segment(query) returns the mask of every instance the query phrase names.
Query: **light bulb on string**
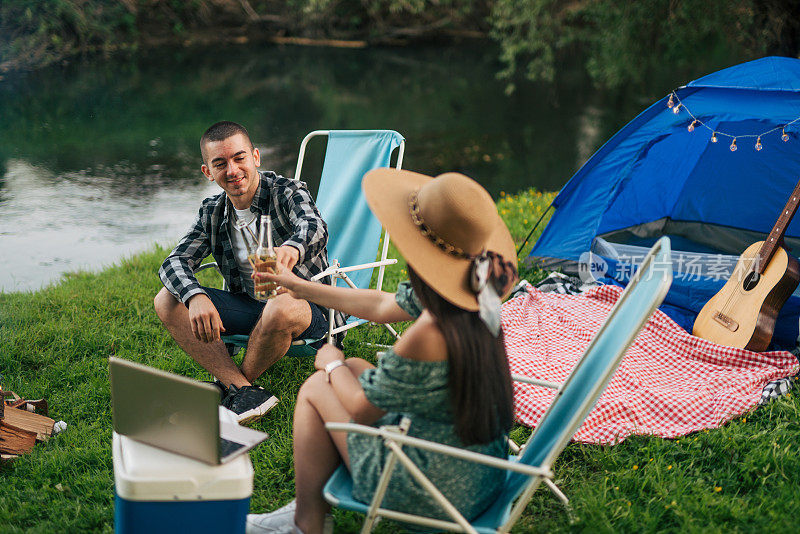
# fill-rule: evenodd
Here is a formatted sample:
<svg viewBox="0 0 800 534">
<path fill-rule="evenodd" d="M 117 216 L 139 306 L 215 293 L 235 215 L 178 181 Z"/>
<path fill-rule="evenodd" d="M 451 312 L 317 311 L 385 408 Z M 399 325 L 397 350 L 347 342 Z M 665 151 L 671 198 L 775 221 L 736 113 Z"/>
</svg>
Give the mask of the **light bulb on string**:
<svg viewBox="0 0 800 534">
<path fill-rule="evenodd" d="M 686 112 L 689 117 L 688 121 L 683 123 L 689 133 L 694 132 L 697 128 L 701 126 L 711 132 L 710 143 L 719 143 L 719 135 L 732 139 L 728 149 L 732 152 L 738 151 L 737 141 L 738 137 L 726 132 L 718 132 L 710 128 L 710 126 L 701 120 L 687 107 L 685 107 Z M 786 128 L 796 123 L 800 123 L 800 116 L 780 126 L 777 126 L 771 129 L 759 132 L 747 133 L 742 133 L 741 137 L 748 138 L 755 138 L 754 150 L 758 152 L 762 151 L 764 147 L 761 138 L 765 135 L 771 134 L 779 129 L 781 130 L 780 139 L 784 142 L 789 142 L 792 135 L 791 131 L 787 133 Z M 679 115 L 684 107 L 682 102 L 674 90 L 669 95 L 666 103 L 668 108 L 672 110 L 675 115 Z M 675 119 L 674 125 L 683 121 Z"/>
</svg>

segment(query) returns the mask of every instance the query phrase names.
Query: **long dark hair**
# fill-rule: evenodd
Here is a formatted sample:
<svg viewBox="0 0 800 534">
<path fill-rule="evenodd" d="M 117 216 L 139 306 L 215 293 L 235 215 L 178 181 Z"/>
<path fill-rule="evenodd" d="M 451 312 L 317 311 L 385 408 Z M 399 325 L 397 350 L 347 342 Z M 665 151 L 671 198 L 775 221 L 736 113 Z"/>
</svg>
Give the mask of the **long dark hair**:
<svg viewBox="0 0 800 534">
<path fill-rule="evenodd" d="M 513 394 L 509 368 L 502 333 L 495 338 L 481 320 L 477 312 L 470 312 L 448 302 L 427 285 L 409 266 L 409 275 L 412 287 L 423 305 L 436 319 L 445 339 L 448 353 L 450 402 L 455 421 L 455 431 L 465 445 L 488 443 L 509 430 L 513 421 Z"/>
</svg>

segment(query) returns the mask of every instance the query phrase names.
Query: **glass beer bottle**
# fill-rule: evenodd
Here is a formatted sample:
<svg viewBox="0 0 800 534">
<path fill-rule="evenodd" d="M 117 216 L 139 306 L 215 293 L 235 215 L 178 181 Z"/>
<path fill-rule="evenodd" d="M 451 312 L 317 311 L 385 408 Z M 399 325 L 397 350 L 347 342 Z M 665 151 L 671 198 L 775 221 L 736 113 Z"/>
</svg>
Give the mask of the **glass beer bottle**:
<svg viewBox="0 0 800 534">
<path fill-rule="evenodd" d="M 267 215 L 262 215 L 260 221 L 258 245 L 251 263 L 256 272 L 267 272 L 274 273 L 277 262 L 277 257 L 273 246 L 271 217 Z M 277 283 L 269 282 L 260 283 L 256 280 L 255 287 L 255 298 L 263 301 L 274 297 L 277 293 Z"/>
<path fill-rule="evenodd" d="M 247 253 L 247 258 L 251 265 L 252 266 L 255 256 L 255 252 L 257 245 L 257 238 L 248 225 L 243 219 L 237 219 L 234 224 L 235 228 L 240 232 L 243 241 L 246 247 Z"/>
<path fill-rule="evenodd" d="M 237 219 L 234 224 L 237 231 L 241 234 L 241 238 L 246 248 L 246 257 L 253 270 L 255 270 L 255 263 L 257 244 L 257 237 L 250 228 L 247 222 L 242 219 Z"/>
</svg>

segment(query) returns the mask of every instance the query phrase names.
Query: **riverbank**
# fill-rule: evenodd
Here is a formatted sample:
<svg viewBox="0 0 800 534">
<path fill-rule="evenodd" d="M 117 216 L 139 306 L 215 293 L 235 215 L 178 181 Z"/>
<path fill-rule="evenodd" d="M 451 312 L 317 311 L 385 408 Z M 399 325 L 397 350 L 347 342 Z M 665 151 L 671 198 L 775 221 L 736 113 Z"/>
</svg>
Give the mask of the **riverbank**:
<svg viewBox="0 0 800 534">
<path fill-rule="evenodd" d="M 202 380 L 210 378 L 173 343 L 152 310 L 152 298 L 161 286 L 155 273 L 168 250 L 156 247 L 99 273 L 72 273 L 56 284 L 35 293 L 0 294 L 0 371 L 4 376 L 4 386 L 28 398 L 46 397 L 53 417 L 68 422 L 67 430 L 0 471 L 0 533 L 41 532 L 111 532 L 113 528 L 113 469 L 111 459 L 111 412 L 107 374 L 108 356 L 116 355 Z M 800 435 L 798 395 L 790 395 L 718 429 L 672 440 L 636 436 L 613 448 L 570 444 L 555 466 L 556 481 L 571 499 L 576 521 L 570 525 L 560 503 L 545 489 L 537 493 L 515 532 L 549 530 L 557 532 L 584 531 L 600 532 L 725 531 L 794 530 L 800 461 L 795 451 Z M 291 416 L 298 387 L 314 368 L 311 359 L 280 360 L 261 380 L 282 399 L 274 411 L 253 427 L 270 433 L 271 438 L 251 453 L 256 473 L 251 509 L 257 512 L 272 510 L 292 499 Z M 519 244 L 555 195 L 531 190 L 517 195 L 500 194 L 498 209 Z M 364 341 L 389 342 L 382 328 L 362 328 L 347 335 L 344 348 L 349 356 L 372 357 Z M 335 513 L 337 532 L 357 532 L 362 517 L 339 511 Z M 403 263 L 387 270 L 386 289 L 391 290 L 407 275 Z M 376 531 L 384 533 L 402 531 L 397 525 L 385 520 Z M 203 273 L 202 283 L 216 285 L 213 274 Z M 515 435 L 526 434 L 525 428 L 516 428 Z M 529 279 L 542 273 L 523 272 Z"/>
<path fill-rule="evenodd" d="M 121 52 L 167 46 L 175 48 L 211 44 L 273 43 L 355 48 L 371 45 L 401 45 L 434 41 L 445 42 L 488 38 L 490 2 L 459 2 L 436 5 L 387 4 L 380 1 L 354 2 L 349 5 L 309 0 L 287 2 L 278 0 L 195 0 L 191 2 L 175 2 L 167 0 L 127 0 L 120 2 L 101 0 L 80 0 L 73 2 L 42 2 L 38 0 L 6 0 L 0 6 L 0 72 L 14 70 L 31 70 L 62 61 L 79 54 L 117 54 Z"/>
<path fill-rule="evenodd" d="M 196 0 L 187 3 L 170 0 L 70 0 L 4 0 L 0 5 L 0 71 L 34 69 L 87 53 L 113 54 L 121 50 L 142 49 L 158 44 L 180 49 L 188 43 L 270 42 L 332 46 L 397 45 L 427 42 L 461 42 L 466 39 L 494 40 L 502 50 L 497 59 L 504 65 L 500 73 L 511 91 L 521 79 L 557 81 L 564 62 L 579 57 L 596 85 L 610 87 L 646 83 L 668 60 L 674 83 L 727 65 L 727 55 L 748 60 L 766 54 L 796 57 L 800 48 L 800 24 L 795 3 L 785 0 L 766 2 L 735 0 L 725 10 L 697 0 L 674 2 L 651 0 L 629 3 L 608 0 L 560 2 L 549 0 L 449 0 L 445 2 L 390 0 L 335 1 L 327 0 Z"/>
</svg>

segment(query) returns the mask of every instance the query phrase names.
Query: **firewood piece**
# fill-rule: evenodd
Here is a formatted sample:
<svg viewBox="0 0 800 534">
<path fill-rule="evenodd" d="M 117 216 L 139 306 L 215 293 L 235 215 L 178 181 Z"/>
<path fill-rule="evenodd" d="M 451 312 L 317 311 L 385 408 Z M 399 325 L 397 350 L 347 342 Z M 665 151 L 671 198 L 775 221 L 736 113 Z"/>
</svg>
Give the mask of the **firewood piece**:
<svg viewBox="0 0 800 534">
<path fill-rule="evenodd" d="M 48 415 L 48 404 L 46 399 L 39 399 L 35 400 L 28 400 L 27 403 L 30 412 L 31 407 L 34 413 L 46 416 Z"/>
<path fill-rule="evenodd" d="M 37 441 L 46 441 L 52 434 L 55 421 L 47 416 L 41 415 L 17 408 L 6 407 L 4 415 L 4 422 L 12 425 L 35 433 Z"/>
<path fill-rule="evenodd" d="M 35 413 L 46 416 L 48 413 L 48 405 L 46 399 L 30 400 L 22 398 L 12 403 L 8 406 L 12 408 L 18 408 L 33 413 Z"/>
<path fill-rule="evenodd" d="M 10 424 L 5 420 L 0 421 L 0 454 L 11 454 L 16 455 L 28 453 L 32 450 L 36 442 L 37 437 L 36 433 Z"/>
</svg>

